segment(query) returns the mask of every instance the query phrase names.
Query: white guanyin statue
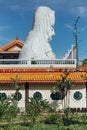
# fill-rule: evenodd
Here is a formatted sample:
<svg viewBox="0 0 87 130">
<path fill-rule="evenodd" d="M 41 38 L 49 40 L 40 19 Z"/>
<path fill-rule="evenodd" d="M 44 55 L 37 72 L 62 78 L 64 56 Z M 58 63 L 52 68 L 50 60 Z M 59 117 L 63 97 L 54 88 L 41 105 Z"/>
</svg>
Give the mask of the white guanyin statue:
<svg viewBox="0 0 87 130">
<path fill-rule="evenodd" d="M 41 7 L 38 7 L 35 13 L 35 16 L 33 26 L 31 30 L 28 35 L 24 45 L 22 48 L 22 49 L 19 55 L 19 59 L 39 59 L 43 60 L 48 59 L 56 59 L 56 56 L 53 51 L 50 45 L 50 41 L 51 41 L 54 34 L 55 34 L 54 32 L 55 16 L 55 12 L 49 8 L 44 6 L 39 6 Z"/>
</svg>

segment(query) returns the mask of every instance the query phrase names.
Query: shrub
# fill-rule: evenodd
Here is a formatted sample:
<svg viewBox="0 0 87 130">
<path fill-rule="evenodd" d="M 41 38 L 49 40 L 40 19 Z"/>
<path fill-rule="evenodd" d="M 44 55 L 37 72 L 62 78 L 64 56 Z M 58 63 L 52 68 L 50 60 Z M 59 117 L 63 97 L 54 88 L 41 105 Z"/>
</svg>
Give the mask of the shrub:
<svg viewBox="0 0 87 130">
<path fill-rule="evenodd" d="M 6 111 L 5 115 L 8 121 L 12 120 L 14 117 L 15 119 L 19 111 L 19 108 L 18 108 L 16 103 L 8 105 L 7 109 L 6 107 Z"/>
<path fill-rule="evenodd" d="M 63 118 L 63 124 L 66 125 L 70 125 L 72 121 L 72 117 L 70 115 L 71 109 L 70 108 L 66 108 L 64 111 L 64 114 L 62 120 Z"/>
<path fill-rule="evenodd" d="M 46 100 L 42 100 L 41 98 L 41 100 L 32 98 L 29 98 L 29 103 L 28 107 L 26 111 L 27 112 L 27 116 L 28 116 L 31 122 L 31 125 L 34 126 L 36 122 L 38 117 L 39 117 L 41 113 L 48 110 L 49 109 L 49 105 L 47 101 Z"/>
<path fill-rule="evenodd" d="M 48 115 L 44 121 L 44 123 L 48 124 L 52 124 L 61 125 L 63 124 L 62 120 L 62 116 L 59 114 L 50 114 L 52 115 Z"/>
<path fill-rule="evenodd" d="M 0 103 L 0 119 L 2 119 L 4 117 L 7 106 L 7 102 L 6 104 L 5 100 L 1 100 Z"/>
</svg>

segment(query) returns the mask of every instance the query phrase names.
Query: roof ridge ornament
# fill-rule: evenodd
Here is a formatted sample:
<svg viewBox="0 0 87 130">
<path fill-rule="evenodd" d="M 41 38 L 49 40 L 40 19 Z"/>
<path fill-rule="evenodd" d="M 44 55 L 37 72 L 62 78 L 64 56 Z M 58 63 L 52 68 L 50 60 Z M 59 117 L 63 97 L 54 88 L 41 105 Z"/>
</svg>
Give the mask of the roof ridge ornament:
<svg viewBox="0 0 87 130">
<path fill-rule="evenodd" d="M 16 40 L 19 40 L 18 35 L 16 35 Z"/>
</svg>

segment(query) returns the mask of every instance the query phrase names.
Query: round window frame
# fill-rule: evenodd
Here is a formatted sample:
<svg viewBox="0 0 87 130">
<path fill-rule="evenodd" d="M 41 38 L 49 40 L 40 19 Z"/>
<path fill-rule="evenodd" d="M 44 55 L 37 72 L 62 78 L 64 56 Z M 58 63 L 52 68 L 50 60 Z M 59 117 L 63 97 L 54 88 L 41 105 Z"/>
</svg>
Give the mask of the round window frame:
<svg viewBox="0 0 87 130">
<path fill-rule="evenodd" d="M 1 100 L 0 98 L 0 102 L 2 99 L 6 100 L 7 98 L 7 94 L 4 92 L 0 92 Z M 4 97 L 4 98 L 3 99 L 3 97 Z"/>
<path fill-rule="evenodd" d="M 37 100 L 41 100 L 43 97 L 41 92 L 37 91 L 33 93 L 33 97 L 36 101 L 37 98 Z M 34 97 L 38 94 L 36 93 L 39 93 L 41 97 L 39 98 Z"/>
<path fill-rule="evenodd" d="M 81 91 L 77 90 L 78 91 L 73 92 L 72 97 L 74 101 L 78 102 L 82 101 L 84 95 L 83 94 Z M 77 92 L 79 92 L 81 94 L 81 98 L 78 100 L 74 98 L 74 94 Z"/>
<path fill-rule="evenodd" d="M 50 95 L 51 100 L 56 101 L 57 101 L 61 100 L 61 96 L 59 92 L 60 91 L 54 93 L 54 92 L 53 91 Z M 60 97 L 58 98 L 60 99 L 56 99 L 55 97 L 57 97 L 56 95 L 54 98 L 53 100 L 52 96 L 54 94 L 54 95 L 58 93 Z"/>
</svg>

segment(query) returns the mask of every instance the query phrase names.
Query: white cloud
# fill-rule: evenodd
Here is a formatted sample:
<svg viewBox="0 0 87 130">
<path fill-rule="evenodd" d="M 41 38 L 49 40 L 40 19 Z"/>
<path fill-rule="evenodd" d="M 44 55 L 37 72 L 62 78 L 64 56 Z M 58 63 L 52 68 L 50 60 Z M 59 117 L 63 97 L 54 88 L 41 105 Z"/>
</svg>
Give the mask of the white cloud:
<svg viewBox="0 0 87 130">
<path fill-rule="evenodd" d="M 11 6 L 7 6 L 12 10 L 19 10 L 20 8 L 20 6 L 18 5 L 9 5 Z"/>
<path fill-rule="evenodd" d="M 11 28 L 11 26 L 3 25 L 1 26 L 0 27 L 0 47 L 12 41 L 12 39 L 7 37 L 3 35 L 3 32 L 9 32 L 7 30 Z"/>
<path fill-rule="evenodd" d="M 77 9 L 80 14 L 80 15 L 84 15 L 87 14 L 87 8 L 81 6 L 77 8 Z"/>
<path fill-rule="evenodd" d="M 0 26 L 0 32 L 4 31 L 12 27 L 8 26 L 5 25 L 6 26 L 2 25 L 4 26 Z"/>
<path fill-rule="evenodd" d="M 82 27 L 81 29 L 80 27 L 80 32 L 82 32 L 86 29 Z"/>
<path fill-rule="evenodd" d="M 12 39 L 10 38 L 8 38 L 2 35 L 0 35 L 0 47 L 1 47 L 6 44 L 12 41 Z"/>
<path fill-rule="evenodd" d="M 83 16 L 87 15 L 87 7 L 81 6 L 77 7 L 72 8 L 72 12 L 77 15 Z"/>
<path fill-rule="evenodd" d="M 70 29 L 68 30 L 73 30 L 74 32 L 74 24 L 73 26 L 69 24 L 65 24 L 65 28 Z M 80 27 L 78 31 L 80 32 L 84 32 L 85 28 L 83 27 L 81 27 L 81 29 Z"/>
<path fill-rule="evenodd" d="M 21 0 L 21 2 L 17 0 L 13 1 L 15 0 L 6 0 L 8 1 L 4 0 L 0 0 L 1 7 L 3 5 L 5 7 L 11 10 L 16 11 L 27 11 L 32 9 L 36 9 L 34 8 L 42 5 L 51 7 L 55 9 L 57 9 L 61 7 L 59 6 L 63 7 L 61 6 L 67 3 L 67 0 Z"/>
<path fill-rule="evenodd" d="M 73 26 L 69 24 L 67 24 L 66 23 L 65 28 L 67 28 L 71 30 L 73 29 Z"/>
</svg>

